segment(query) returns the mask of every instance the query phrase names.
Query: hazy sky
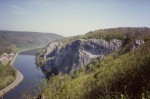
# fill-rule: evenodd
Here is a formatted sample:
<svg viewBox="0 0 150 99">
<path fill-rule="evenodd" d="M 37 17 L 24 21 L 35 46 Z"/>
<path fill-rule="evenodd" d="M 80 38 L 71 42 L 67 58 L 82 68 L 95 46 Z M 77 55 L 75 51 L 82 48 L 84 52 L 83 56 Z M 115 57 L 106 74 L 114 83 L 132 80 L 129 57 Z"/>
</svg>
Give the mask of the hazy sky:
<svg viewBox="0 0 150 99">
<path fill-rule="evenodd" d="M 137 27 L 150 27 L 150 0 L 0 0 L 0 29 L 3 30 L 8 30 L 27 31 L 48 32 L 55 33 L 66 36 L 70 36 L 75 35 L 87 33 L 89 31 L 91 31 L 104 28 L 119 27 L 130 27 L 128 26 Z"/>
</svg>

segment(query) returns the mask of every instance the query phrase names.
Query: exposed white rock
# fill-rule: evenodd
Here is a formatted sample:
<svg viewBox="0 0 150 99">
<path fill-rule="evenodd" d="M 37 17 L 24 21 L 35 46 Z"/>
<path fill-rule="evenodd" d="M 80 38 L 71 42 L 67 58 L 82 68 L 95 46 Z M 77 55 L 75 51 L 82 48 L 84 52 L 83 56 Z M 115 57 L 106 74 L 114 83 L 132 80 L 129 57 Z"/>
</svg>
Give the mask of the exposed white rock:
<svg viewBox="0 0 150 99">
<path fill-rule="evenodd" d="M 83 66 L 84 66 L 91 62 L 93 58 L 94 59 L 99 57 L 103 57 L 101 56 L 106 55 L 118 49 L 122 46 L 122 41 L 115 39 L 111 40 L 113 41 L 108 41 L 101 39 L 89 39 L 87 40 L 81 39 L 72 42 L 63 47 L 62 43 L 54 42 L 53 42 L 47 47 L 47 51 L 45 55 L 44 55 L 46 59 L 48 59 L 47 65 L 50 67 L 54 67 L 57 68 L 58 71 L 64 72 L 68 72 L 79 69 L 80 68 Z"/>
<path fill-rule="evenodd" d="M 58 45 L 60 44 L 57 42 L 52 42 L 47 48 L 46 52 L 44 56 L 45 60 L 46 58 L 46 56 L 55 51 L 59 48 L 57 47 L 62 47 Z"/>
<path fill-rule="evenodd" d="M 137 40 L 136 39 L 135 44 L 139 46 L 145 43 L 144 40 Z"/>
<path fill-rule="evenodd" d="M 140 46 L 146 42 L 143 40 L 136 40 L 134 43 L 134 44 L 131 50 L 135 50 L 134 49 L 139 47 Z"/>
</svg>

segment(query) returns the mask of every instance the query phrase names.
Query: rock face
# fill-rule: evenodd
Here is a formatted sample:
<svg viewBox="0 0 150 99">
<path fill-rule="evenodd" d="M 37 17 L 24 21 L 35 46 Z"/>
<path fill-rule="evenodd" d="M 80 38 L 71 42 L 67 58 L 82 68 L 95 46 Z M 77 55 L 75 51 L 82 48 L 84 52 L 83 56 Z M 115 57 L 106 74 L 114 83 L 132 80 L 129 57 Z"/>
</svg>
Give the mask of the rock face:
<svg viewBox="0 0 150 99">
<path fill-rule="evenodd" d="M 99 58 L 103 57 L 103 56 L 108 54 L 116 50 L 122 46 L 122 41 L 114 39 L 113 40 L 108 42 L 108 41 L 101 39 L 87 39 L 89 40 L 79 39 L 81 40 L 77 40 L 70 43 L 65 46 L 64 47 L 62 43 L 54 42 L 52 42 L 47 48 L 47 52 L 45 53 L 44 58 L 48 60 L 45 66 L 45 68 L 56 68 L 60 73 L 60 71 L 64 73 L 68 73 L 68 72 L 80 69 L 81 67 L 86 65 L 92 61 L 92 59 Z"/>
<path fill-rule="evenodd" d="M 144 44 L 146 42 L 143 40 L 135 40 L 134 43 L 130 49 L 130 51 L 132 51 Z"/>
</svg>

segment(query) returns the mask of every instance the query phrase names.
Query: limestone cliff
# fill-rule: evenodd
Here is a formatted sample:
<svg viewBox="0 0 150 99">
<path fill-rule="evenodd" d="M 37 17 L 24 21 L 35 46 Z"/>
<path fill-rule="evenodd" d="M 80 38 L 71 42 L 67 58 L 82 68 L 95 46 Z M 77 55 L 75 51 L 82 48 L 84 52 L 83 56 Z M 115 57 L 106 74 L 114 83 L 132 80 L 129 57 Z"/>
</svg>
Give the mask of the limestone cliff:
<svg viewBox="0 0 150 99">
<path fill-rule="evenodd" d="M 116 50 L 122 46 L 122 41 L 120 40 L 114 39 L 110 41 L 108 41 L 101 39 L 90 39 L 84 40 L 86 39 L 79 39 L 81 40 L 76 40 L 72 42 L 71 42 L 64 46 L 61 42 L 54 42 L 50 43 L 48 47 L 46 49 L 46 54 L 45 52 L 44 57 L 47 61 L 45 66 L 44 67 L 45 69 L 54 68 L 56 68 L 60 73 L 60 71 L 65 73 L 68 72 L 80 69 L 82 66 L 86 66 L 89 63 L 94 59 L 97 58 L 101 59 L 103 56 L 108 54 Z"/>
</svg>

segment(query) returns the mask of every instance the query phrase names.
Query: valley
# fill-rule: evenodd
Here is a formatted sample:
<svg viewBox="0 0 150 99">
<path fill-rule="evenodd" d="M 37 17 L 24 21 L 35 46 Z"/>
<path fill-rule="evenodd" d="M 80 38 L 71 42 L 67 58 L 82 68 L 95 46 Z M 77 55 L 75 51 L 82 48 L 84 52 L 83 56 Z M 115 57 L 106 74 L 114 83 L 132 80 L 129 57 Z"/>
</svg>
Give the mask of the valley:
<svg viewBox="0 0 150 99">
<path fill-rule="evenodd" d="M 0 99 L 150 99 L 150 18 L 150 0 L 0 0 Z"/>
<path fill-rule="evenodd" d="M 0 48 L 0 56 L 1 54 L 0 61 L 0 71 L 1 75 L 0 76 L 0 97 L 3 98 L 13 99 L 17 98 L 17 94 L 11 94 L 14 96 L 9 96 L 9 98 L 7 94 L 12 92 L 13 91 L 17 89 L 15 88 L 21 86 L 18 84 L 22 83 L 23 80 L 23 83 L 25 79 L 29 79 L 25 77 L 24 76 L 16 66 L 14 68 L 14 65 L 16 65 L 17 58 L 19 57 L 21 52 L 22 52 L 22 55 L 32 55 L 33 57 L 34 58 L 30 58 L 33 59 L 32 63 L 29 64 L 30 67 L 30 65 L 35 67 L 35 68 L 37 67 L 34 61 L 35 58 L 34 57 L 35 55 L 39 49 L 36 48 L 38 48 L 45 45 L 46 44 L 50 43 L 48 42 L 59 38 L 61 38 L 63 37 L 55 34 L 49 34 L 30 32 L 12 31 L 5 31 L 1 30 L 0 33 L 0 41 L 1 39 Z M 18 89 L 21 90 L 19 95 L 18 93 L 18 97 L 22 98 L 22 93 L 24 89 Z M 25 52 L 29 50 L 30 50 L 32 51 L 27 53 Z M 23 63 L 20 63 L 20 67 L 22 64 Z M 34 50 L 31 50 L 32 48 Z M 27 61 L 26 58 L 25 61 Z M 32 82 L 31 80 L 30 84 Z M 24 38 L 26 39 L 21 39 Z M 40 42 L 37 41 L 39 40 Z M 21 46 L 22 45 L 24 46 Z M 36 69 L 35 70 L 36 72 Z"/>
<path fill-rule="evenodd" d="M 147 99 L 149 96 L 149 73 L 150 59 L 149 55 L 150 43 L 150 28 L 114 28 L 112 29 L 108 29 L 98 30 L 88 33 L 84 35 L 65 38 L 53 41 L 48 43 L 44 48 L 25 50 L 18 55 L 14 64 L 15 68 L 22 74 L 24 78 L 20 84 L 12 90 L 3 96 L 4 99 L 13 99 L 17 98 L 24 99 L 42 98 L 51 99 L 55 98 L 58 99 L 66 99 L 70 98 L 75 99 L 92 99 L 90 98 L 98 99 L 96 98 L 105 99 L 111 99 L 115 98 L 118 99 L 131 98 L 141 99 L 139 98 Z"/>
</svg>

